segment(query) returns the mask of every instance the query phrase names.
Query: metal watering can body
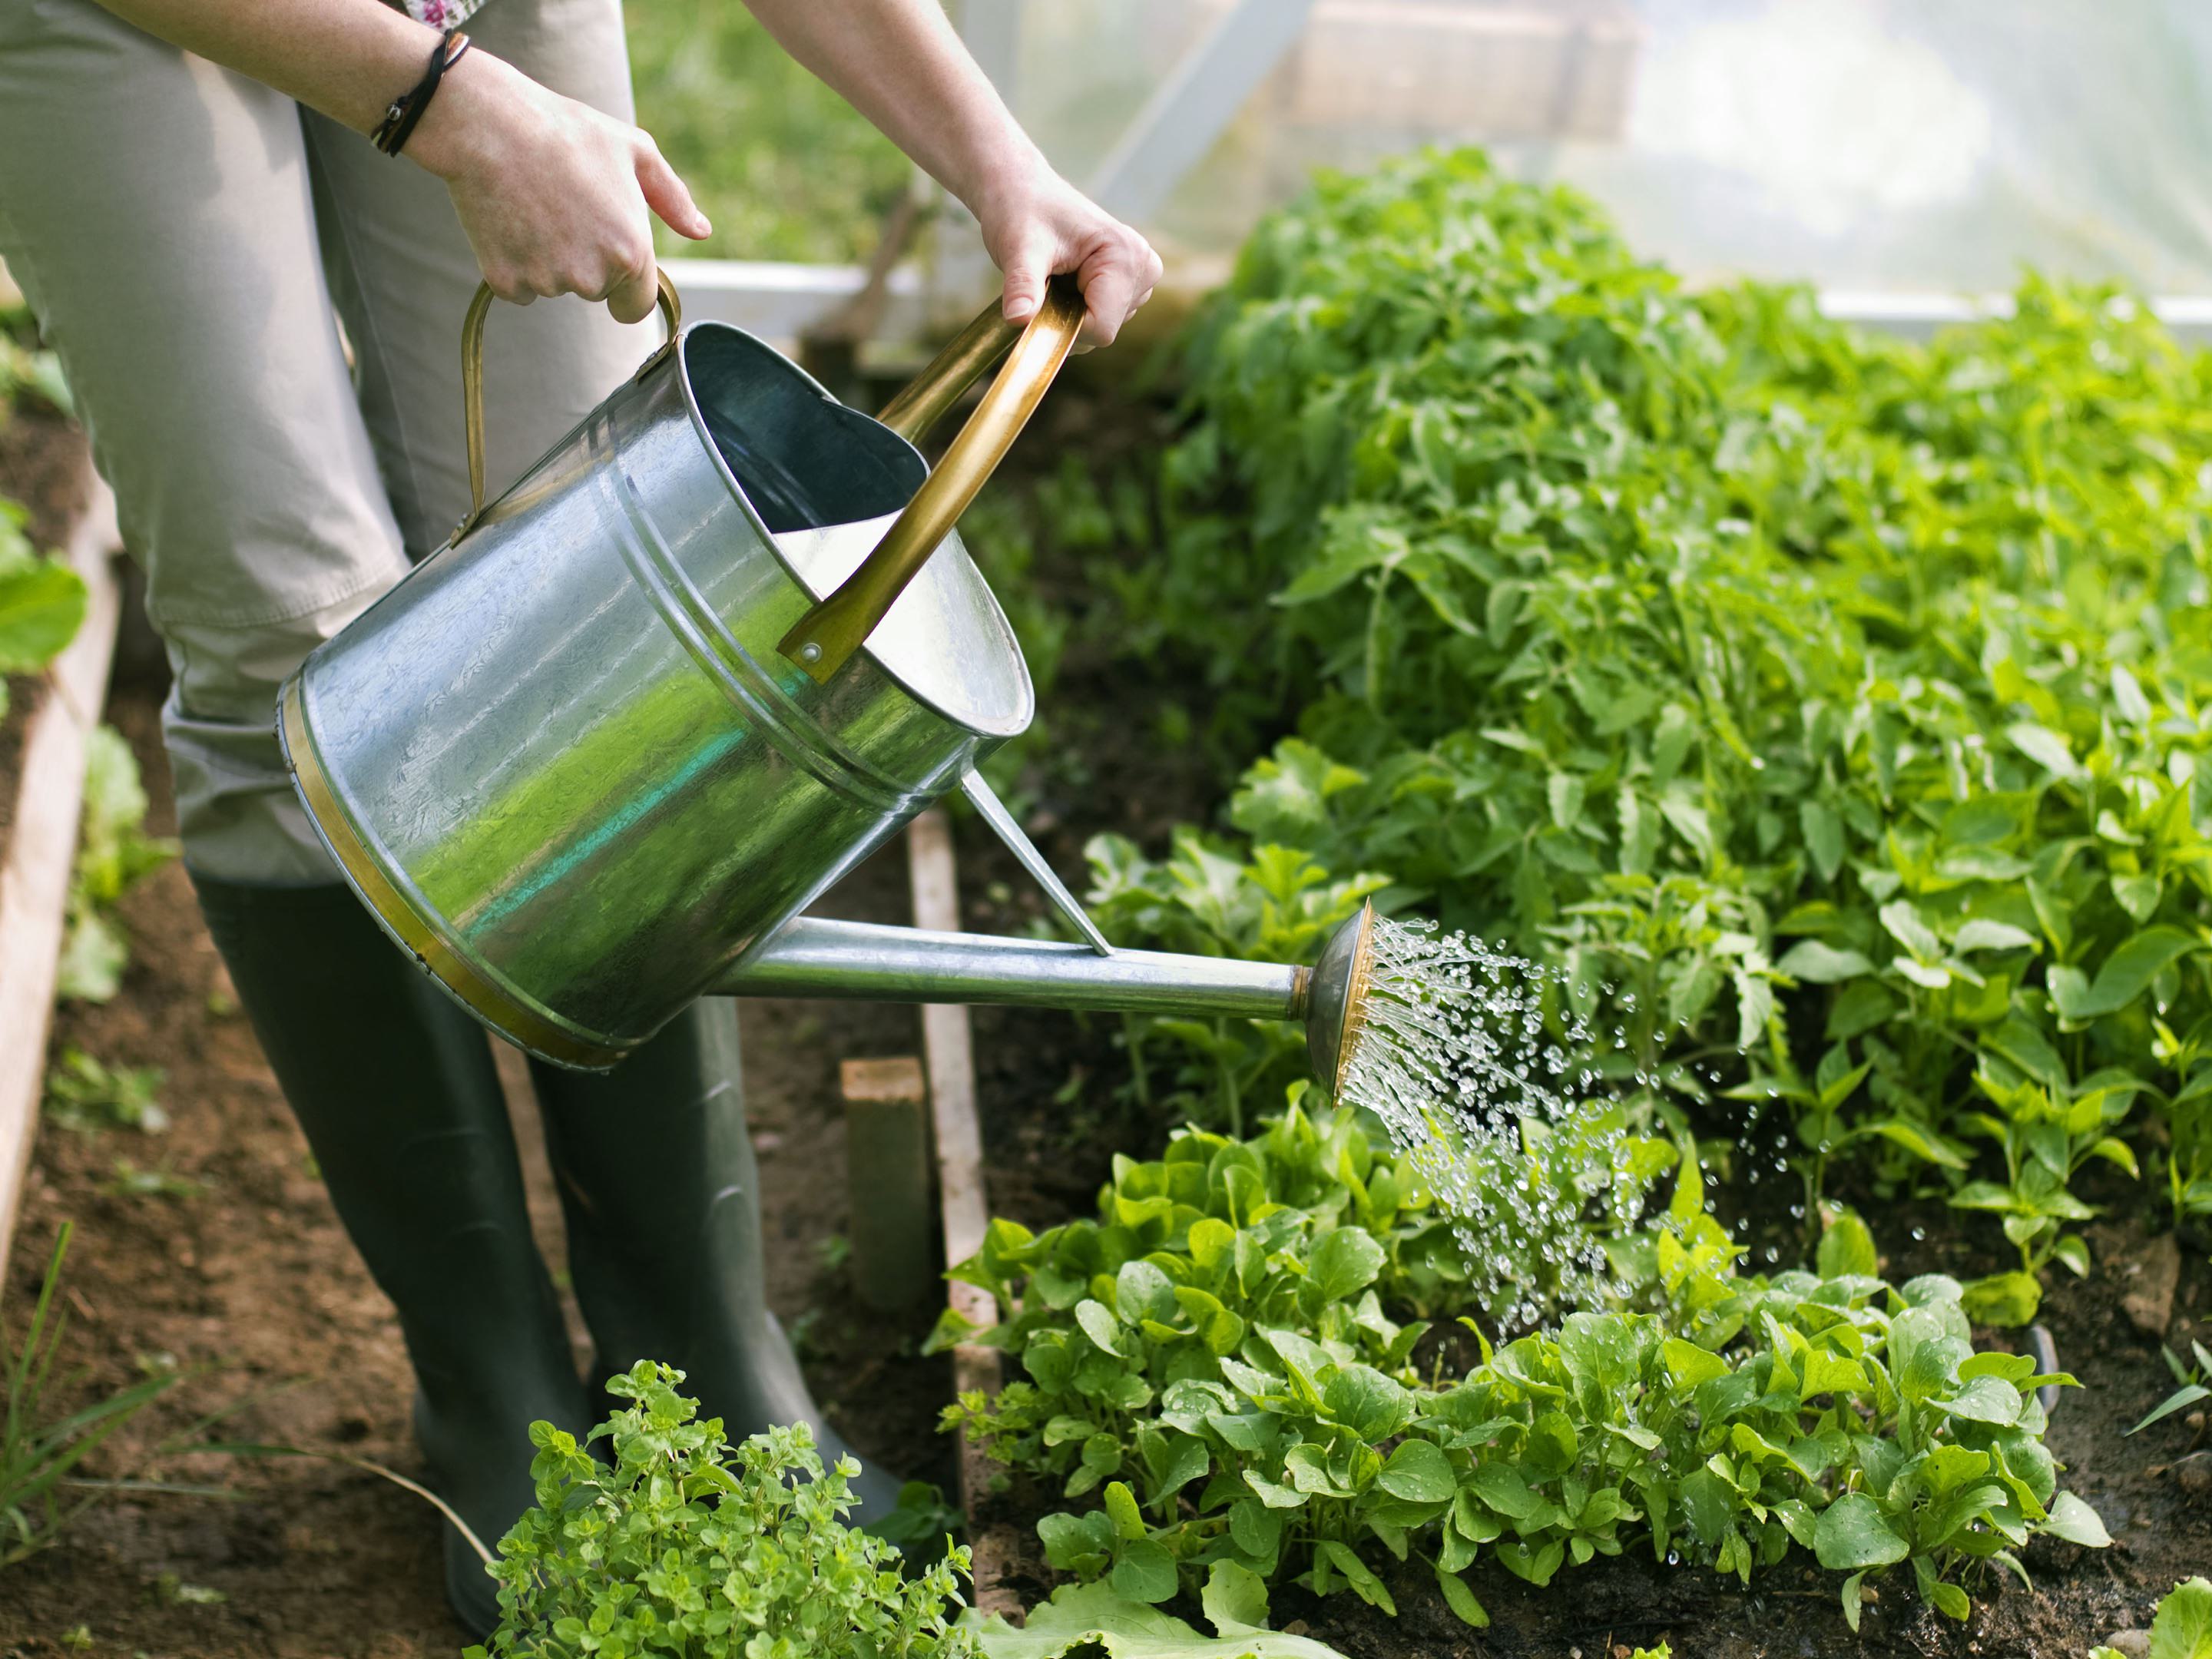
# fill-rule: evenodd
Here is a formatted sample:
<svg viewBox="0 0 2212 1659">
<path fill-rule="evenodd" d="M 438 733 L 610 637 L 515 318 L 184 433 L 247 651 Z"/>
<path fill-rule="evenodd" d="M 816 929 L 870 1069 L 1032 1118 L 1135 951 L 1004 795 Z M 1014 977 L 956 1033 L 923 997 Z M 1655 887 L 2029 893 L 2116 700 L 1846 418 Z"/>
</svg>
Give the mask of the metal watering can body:
<svg viewBox="0 0 2212 1659">
<path fill-rule="evenodd" d="M 714 323 L 684 327 L 664 277 L 670 342 L 489 509 L 482 503 L 480 344 L 489 290 L 481 291 L 463 332 L 473 508 L 452 540 L 304 663 L 281 693 L 278 730 L 301 802 L 346 878 L 395 940 L 481 1021 L 536 1055 L 580 1069 L 610 1067 L 701 994 L 763 992 L 1137 1007 L 1188 1006 L 1303 1019 L 1315 1006 L 1308 969 L 1108 951 L 972 769 L 1031 720 L 1035 696 L 1012 630 L 951 527 L 1035 406 L 1081 325 L 1081 300 L 1060 284 L 1020 338 L 988 311 L 876 420 L 844 408 L 793 363 L 743 331 Z M 787 923 L 933 800 L 961 784 L 1093 941 L 1093 948 Z M 1012 358 L 933 474 L 911 443 L 1012 342 Z M 1344 1024 L 1330 1015 L 1325 1078 L 1333 1078 Z"/>
</svg>

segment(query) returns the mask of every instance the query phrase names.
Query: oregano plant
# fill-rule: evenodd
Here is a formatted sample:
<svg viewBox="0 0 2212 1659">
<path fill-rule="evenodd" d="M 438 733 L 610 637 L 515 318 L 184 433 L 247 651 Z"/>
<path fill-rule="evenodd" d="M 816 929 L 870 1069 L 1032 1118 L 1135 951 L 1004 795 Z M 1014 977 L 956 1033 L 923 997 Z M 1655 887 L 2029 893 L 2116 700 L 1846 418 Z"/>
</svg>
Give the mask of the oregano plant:
<svg viewBox="0 0 2212 1659">
<path fill-rule="evenodd" d="M 957 1625 L 970 1558 L 963 1547 L 908 1577 L 891 1544 L 846 1525 L 857 1463 L 848 1457 L 825 1469 L 805 1424 L 775 1428 L 731 1445 L 718 1419 L 699 1419 L 696 1402 L 681 1393 L 682 1371 L 643 1361 L 608 1386 L 629 1403 L 586 1437 L 608 1443 L 605 1462 L 571 1434 L 543 1421 L 532 1425 L 538 1503 L 502 1540 L 495 1565 L 502 1621 L 488 1644 L 467 1650 L 466 1659 L 679 1655 L 720 1659 L 975 1659 L 981 1652 L 974 1630 Z"/>
</svg>

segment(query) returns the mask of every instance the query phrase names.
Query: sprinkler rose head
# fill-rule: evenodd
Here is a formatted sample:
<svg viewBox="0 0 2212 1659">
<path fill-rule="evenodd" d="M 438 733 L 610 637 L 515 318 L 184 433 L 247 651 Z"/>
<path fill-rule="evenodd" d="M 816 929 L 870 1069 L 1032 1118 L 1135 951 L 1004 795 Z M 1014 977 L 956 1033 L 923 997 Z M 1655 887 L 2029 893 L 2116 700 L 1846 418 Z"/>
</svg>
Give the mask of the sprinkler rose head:
<svg viewBox="0 0 2212 1659">
<path fill-rule="evenodd" d="M 1308 991 L 1305 1024 L 1309 1052 L 1316 1079 L 1334 1096 L 1340 1093 L 1343 1075 L 1353 1052 L 1364 1017 L 1372 966 L 1374 914 L 1370 902 L 1333 933 L 1313 969 Z"/>
</svg>

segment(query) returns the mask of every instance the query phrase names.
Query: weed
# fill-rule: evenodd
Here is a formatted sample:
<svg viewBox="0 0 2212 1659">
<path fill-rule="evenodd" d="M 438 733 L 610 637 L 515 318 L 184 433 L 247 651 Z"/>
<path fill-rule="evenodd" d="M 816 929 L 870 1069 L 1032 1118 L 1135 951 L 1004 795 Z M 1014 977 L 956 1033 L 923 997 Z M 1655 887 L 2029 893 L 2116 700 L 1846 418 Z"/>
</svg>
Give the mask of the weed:
<svg viewBox="0 0 2212 1659">
<path fill-rule="evenodd" d="M 66 1502 L 62 1494 L 73 1470 L 112 1434 L 177 1381 L 178 1373 L 166 1370 L 74 1411 L 64 1410 L 56 1401 L 79 1379 L 76 1372 L 57 1378 L 52 1370 L 69 1324 L 67 1311 L 55 1305 L 63 1266 L 73 1228 L 65 1222 L 58 1233 L 21 1346 L 9 1368 L 7 1410 L 0 1437 L 0 1569 L 16 1563 L 52 1544 L 66 1527 L 102 1495 L 101 1486 L 70 1486 L 74 1497 Z"/>
<path fill-rule="evenodd" d="M 2212 1355 L 2202 1342 L 2191 1342 L 2194 1366 L 2185 1362 L 2168 1349 L 2160 1352 L 2179 1387 L 2128 1432 L 2132 1435 L 2197 1402 L 2212 1398 Z"/>
<path fill-rule="evenodd" d="M 134 1199 L 160 1199 L 181 1201 L 197 1198 L 208 1191 L 206 1182 L 173 1172 L 167 1161 L 151 1168 L 143 1168 L 128 1158 L 117 1158 L 112 1166 L 112 1177 L 100 1189 L 109 1196 Z"/>
<path fill-rule="evenodd" d="M 115 1128 L 160 1134 L 168 1127 L 168 1117 L 158 1097 L 167 1076 L 161 1066 L 112 1066 L 76 1048 L 68 1047 L 47 1075 L 46 1097 L 46 1115 L 60 1127 L 87 1136 Z"/>
</svg>

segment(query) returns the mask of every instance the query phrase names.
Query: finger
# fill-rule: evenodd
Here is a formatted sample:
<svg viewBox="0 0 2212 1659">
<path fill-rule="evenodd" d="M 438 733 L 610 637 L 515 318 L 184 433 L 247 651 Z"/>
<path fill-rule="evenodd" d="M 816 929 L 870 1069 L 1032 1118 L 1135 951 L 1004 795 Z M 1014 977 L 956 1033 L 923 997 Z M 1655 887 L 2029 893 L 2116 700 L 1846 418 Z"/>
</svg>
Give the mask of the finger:
<svg viewBox="0 0 2212 1659">
<path fill-rule="evenodd" d="M 483 270 L 483 281 L 501 301 L 517 306 L 526 306 L 538 296 L 528 285 L 526 278 L 516 270 L 503 265 L 495 268 L 487 267 Z"/>
<path fill-rule="evenodd" d="M 1038 230 L 1025 234 L 1006 261 L 1002 311 L 1007 321 L 1025 325 L 1037 312 L 1051 274 L 1053 242 L 1049 233 Z"/>
<path fill-rule="evenodd" d="M 607 296 L 608 309 L 617 320 L 626 324 L 639 322 L 652 314 L 657 301 L 657 268 L 649 258 L 641 274 L 635 270 L 626 273 Z"/>
<path fill-rule="evenodd" d="M 686 185 L 664 159 L 649 137 L 640 133 L 636 167 L 636 179 L 649 206 L 673 231 L 691 240 L 703 240 L 711 234 L 712 224 L 696 205 Z"/>
<path fill-rule="evenodd" d="M 1087 308 L 1083 337 L 1094 345 L 1110 345 L 1133 307 L 1135 289 L 1133 276 L 1124 260 L 1110 256 L 1088 266 L 1078 276 Z"/>
</svg>

